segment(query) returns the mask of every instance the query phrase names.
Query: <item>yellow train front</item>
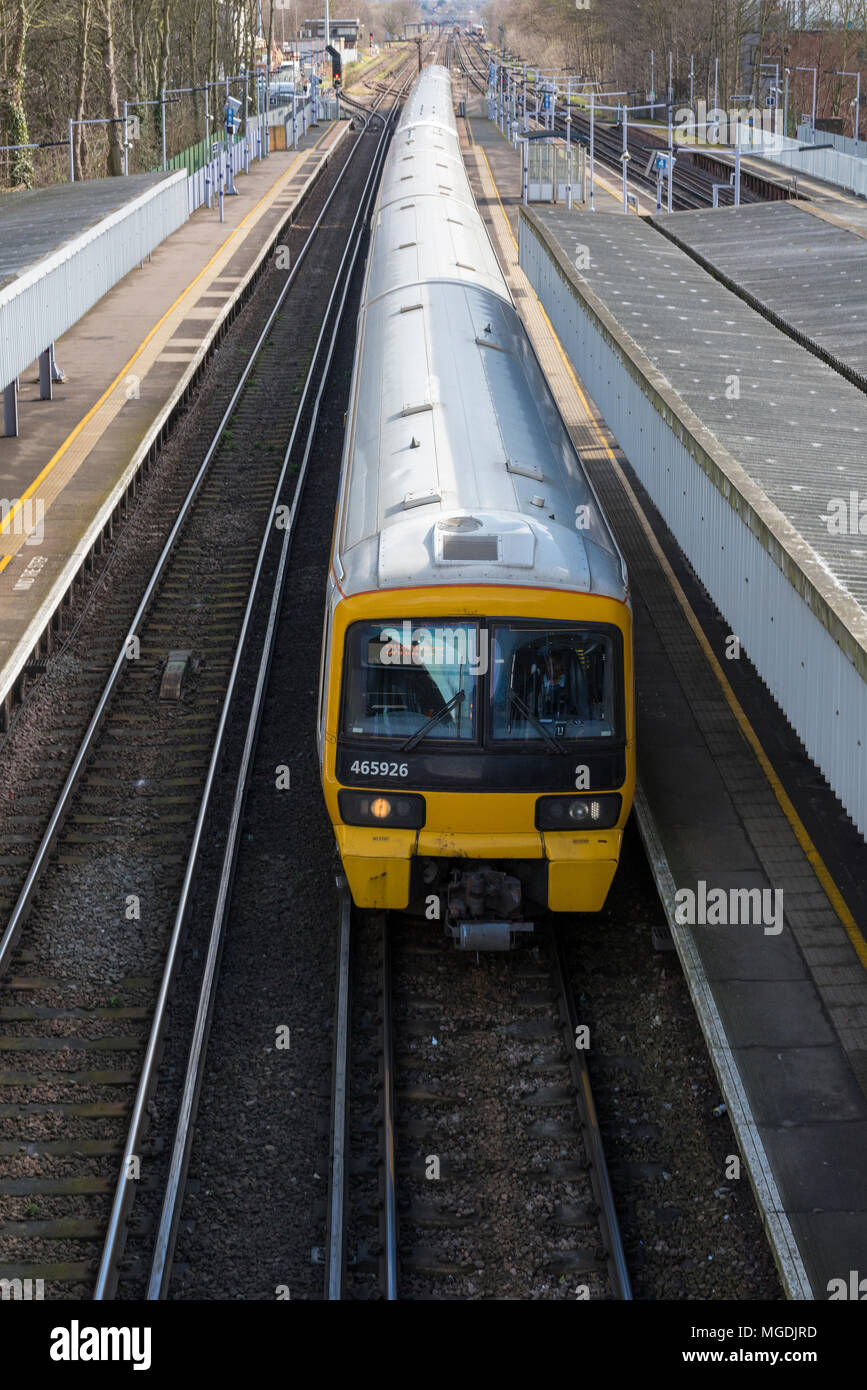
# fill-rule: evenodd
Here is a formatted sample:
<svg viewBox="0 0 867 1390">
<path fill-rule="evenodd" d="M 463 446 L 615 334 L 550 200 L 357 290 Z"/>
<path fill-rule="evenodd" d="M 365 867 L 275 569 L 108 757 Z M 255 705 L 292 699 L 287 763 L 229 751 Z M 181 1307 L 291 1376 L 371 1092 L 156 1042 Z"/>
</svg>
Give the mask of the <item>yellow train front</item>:
<svg viewBox="0 0 867 1390">
<path fill-rule="evenodd" d="M 323 789 L 352 898 L 360 908 L 414 910 L 451 928 L 459 945 L 503 947 L 540 911 L 598 911 L 614 877 L 634 789 L 635 757 L 631 612 L 624 564 L 518 317 L 473 200 L 459 149 L 447 71 L 428 67 L 418 79 L 394 138 L 377 204 L 363 296 L 326 604 L 318 733 Z"/>
</svg>

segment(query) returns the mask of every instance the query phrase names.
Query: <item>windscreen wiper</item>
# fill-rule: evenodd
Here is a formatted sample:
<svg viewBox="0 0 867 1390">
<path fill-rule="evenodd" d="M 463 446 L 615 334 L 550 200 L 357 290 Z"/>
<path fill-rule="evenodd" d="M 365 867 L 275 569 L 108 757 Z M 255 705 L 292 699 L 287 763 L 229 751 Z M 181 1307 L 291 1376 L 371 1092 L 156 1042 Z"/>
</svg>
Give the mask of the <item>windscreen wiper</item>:
<svg viewBox="0 0 867 1390">
<path fill-rule="evenodd" d="M 559 753 L 566 753 L 566 749 L 551 731 L 547 729 L 533 713 L 511 685 L 506 695 L 509 703 L 514 705 L 522 716 L 528 720 L 531 724 L 553 747 Z"/>
<path fill-rule="evenodd" d="M 457 706 L 463 703 L 466 697 L 465 691 L 461 689 L 436 714 L 431 717 L 411 735 L 401 747 L 399 751 L 410 751 L 425 737 L 427 733 L 441 721 L 445 715 L 449 713 Z"/>
</svg>

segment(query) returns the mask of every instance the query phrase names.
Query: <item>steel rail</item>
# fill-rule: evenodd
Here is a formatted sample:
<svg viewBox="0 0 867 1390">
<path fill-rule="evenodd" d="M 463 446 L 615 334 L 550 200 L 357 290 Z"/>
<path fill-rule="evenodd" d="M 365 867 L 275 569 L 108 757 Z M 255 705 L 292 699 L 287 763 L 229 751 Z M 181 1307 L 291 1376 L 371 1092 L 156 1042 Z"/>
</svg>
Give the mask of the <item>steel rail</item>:
<svg viewBox="0 0 867 1390">
<path fill-rule="evenodd" d="M 393 1029 L 388 914 L 382 913 L 381 1011 L 383 1074 L 383 1134 L 384 1166 L 383 1170 L 384 1200 L 383 1214 L 384 1230 L 385 1293 L 387 1301 L 396 1301 L 398 1297 L 398 1234 L 396 1184 L 396 1155 L 394 1113 Z"/>
<path fill-rule="evenodd" d="M 357 144 L 352 150 L 296 259 L 247 362 L 198 472 L 192 483 L 171 530 L 131 623 L 128 634 L 106 683 L 54 809 L 27 876 L 0 940 L 0 978 L 5 973 L 37 888 L 83 772 L 115 689 L 126 666 L 130 644 L 149 611 L 161 580 L 220 442 L 224 430 L 235 410 L 249 376 L 264 346 L 279 311 L 305 259 L 328 208 L 358 148 Z"/>
<path fill-rule="evenodd" d="M 550 927 L 549 938 L 557 987 L 560 994 L 564 1036 L 569 1056 L 569 1065 L 575 1087 L 579 1119 L 590 1168 L 591 1181 L 599 1210 L 599 1216 L 612 1290 L 617 1299 L 632 1301 L 631 1284 L 590 1081 L 589 1071 L 585 1051 L 576 1046 L 576 1031 L 580 1025 L 573 992 L 569 981 L 560 938 L 556 928 Z"/>
<path fill-rule="evenodd" d="M 167 1006 L 206 818 L 227 728 L 229 711 L 241 663 L 242 653 L 259 578 L 288 465 L 289 453 L 294 443 L 311 378 L 309 374 L 277 486 L 251 586 L 251 591 L 217 730 L 165 964 L 125 1146 L 93 1298 L 98 1301 L 111 1296 L 110 1283 L 114 1273 L 127 1202 L 131 1194 L 127 1178 L 141 1136 L 144 1117 L 155 1070 Z M 183 522 L 190 509 L 221 436 L 297 272 L 350 163 L 361 143 L 353 148 L 330 193 L 279 296 L 247 364 L 202 465 L 168 539 L 133 624 L 132 631 L 141 620 L 167 563 Z M 85 738 L 89 748 L 102 717 L 107 698 L 105 693 Z M 118 678 L 126 654 L 122 651 L 106 689 L 109 695 Z M 62 795 L 67 798 L 73 789 L 72 772 Z M 75 764 L 84 762 L 80 751 Z"/>
<path fill-rule="evenodd" d="M 327 305 L 284 461 L 247 605 L 208 780 L 216 774 L 222 749 L 220 736 L 227 722 L 234 683 L 241 666 L 245 639 L 259 603 L 258 583 L 303 410 L 338 294 L 339 299 L 306 440 L 306 446 L 281 547 L 255 689 L 249 717 L 219 877 L 218 889 L 167 1182 L 155 1244 L 147 1297 L 151 1301 L 165 1296 L 169 1284 L 172 1253 L 192 1136 L 192 1130 L 215 995 L 226 917 L 230 902 L 242 817 L 277 631 L 289 559 L 323 397 L 370 205 L 388 141 L 383 129 L 347 238 L 347 242 Z M 191 848 L 185 886 L 192 881 L 202 841 L 198 833 Z M 180 933 L 189 903 L 184 895 L 178 905 L 174 932 Z"/>
<path fill-rule="evenodd" d="M 327 1301 L 340 1301 L 343 1297 L 345 1266 L 345 1214 L 348 1156 L 347 1133 L 348 1127 L 350 1020 L 350 942 L 352 901 L 345 878 L 340 874 L 337 879 L 340 905 L 333 1098 L 331 1136 L 332 1134 L 327 1251 L 326 1294 Z"/>
</svg>

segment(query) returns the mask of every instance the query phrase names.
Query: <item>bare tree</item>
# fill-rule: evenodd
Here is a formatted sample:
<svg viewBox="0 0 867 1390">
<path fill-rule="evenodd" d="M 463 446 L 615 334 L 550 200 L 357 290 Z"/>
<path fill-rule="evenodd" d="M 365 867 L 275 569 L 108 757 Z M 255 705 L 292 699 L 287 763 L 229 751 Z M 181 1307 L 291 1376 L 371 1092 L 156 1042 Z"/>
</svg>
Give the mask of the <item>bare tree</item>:
<svg viewBox="0 0 867 1390">
<path fill-rule="evenodd" d="M 113 0 L 102 0 L 103 12 L 103 61 L 105 73 L 109 123 L 107 127 L 108 135 L 108 172 L 112 175 L 121 175 L 123 171 L 123 134 L 120 123 L 121 119 L 115 54 Z"/>
<path fill-rule="evenodd" d="M 4 63 L 0 93 L 0 109 L 2 116 L 3 143 L 9 145 L 24 145 L 29 143 L 29 129 L 24 96 L 26 68 L 25 60 L 28 32 L 40 7 L 40 0 L 14 0 L 14 5 L 3 5 L 4 31 Z M 9 178 L 12 185 L 33 186 L 33 163 L 29 150 L 14 151 L 9 162 Z"/>
</svg>

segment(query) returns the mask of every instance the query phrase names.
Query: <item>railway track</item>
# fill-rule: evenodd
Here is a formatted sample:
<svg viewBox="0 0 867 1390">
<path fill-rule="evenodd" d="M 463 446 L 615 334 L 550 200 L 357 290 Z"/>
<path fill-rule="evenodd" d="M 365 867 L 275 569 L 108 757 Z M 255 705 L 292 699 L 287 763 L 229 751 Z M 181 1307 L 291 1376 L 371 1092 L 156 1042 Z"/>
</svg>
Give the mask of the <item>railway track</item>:
<svg viewBox="0 0 867 1390">
<path fill-rule="evenodd" d="M 3 862 L 7 901 L 16 894 L 0 945 L 0 1152 L 4 1157 L 0 1276 L 43 1279 L 48 1297 L 112 1296 L 129 1227 L 147 1247 L 151 1233 L 130 1222 L 132 1197 L 158 1181 L 156 1159 L 145 1138 L 162 1047 L 164 1022 L 232 704 L 254 615 L 275 603 L 294 514 L 293 494 L 303 485 L 318 408 L 340 320 L 344 281 L 355 258 L 387 136 L 378 128 L 359 135 L 309 224 L 275 304 L 256 304 L 255 333 L 239 349 L 244 372 L 225 410 L 204 408 L 192 440 L 200 466 L 184 497 L 170 486 L 147 523 L 159 533 L 166 514 L 175 518 L 132 620 L 100 628 L 99 645 L 66 649 L 74 698 L 65 727 L 47 731 L 46 747 L 29 788 L 15 787 L 19 852 Z M 289 504 L 289 525 L 274 525 L 280 498 Z M 124 615 L 130 596 L 122 591 L 108 608 Z M 162 1240 L 163 1267 L 170 1265 L 171 1241 Z M 56 801 L 58 769 L 68 773 Z M 404 79 L 390 89 L 393 103 Z"/>
<path fill-rule="evenodd" d="M 548 927 L 514 955 L 471 958 L 448 946 L 433 926 L 378 914 L 351 914 L 344 898 L 341 927 L 326 1291 L 328 1299 L 411 1298 L 630 1299 L 631 1290 L 583 1051 L 577 1047 L 579 1019 L 560 943 Z"/>
<path fill-rule="evenodd" d="M 730 171 L 723 164 L 715 167 L 708 151 L 703 149 L 695 162 L 687 151 L 679 150 L 675 167 L 672 206 L 674 210 L 693 210 L 712 206 L 714 184 L 726 184 Z M 644 172 L 652 154 L 667 150 L 667 139 L 643 128 L 640 133 L 628 131 L 628 147 L 631 157 L 628 180 L 631 185 L 656 196 L 656 178 Z M 594 157 L 622 177 L 621 155 L 623 151 L 621 127 L 597 116 L 594 123 Z M 487 93 L 487 66 L 476 44 L 472 47 L 456 35 L 456 51 L 459 64 L 476 90 L 483 95 Z M 571 139 L 589 146 L 590 118 L 573 107 L 571 127 Z M 743 174 L 741 182 L 741 202 L 767 201 L 767 194 L 750 174 Z M 565 104 L 558 102 L 554 120 L 554 133 L 566 137 Z M 733 202 L 733 189 L 721 186 L 719 195 L 720 205 Z M 778 190 L 778 197 L 790 197 L 790 191 L 784 184 L 766 184 Z M 528 90 L 536 97 L 536 84 L 528 81 Z"/>
</svg>

